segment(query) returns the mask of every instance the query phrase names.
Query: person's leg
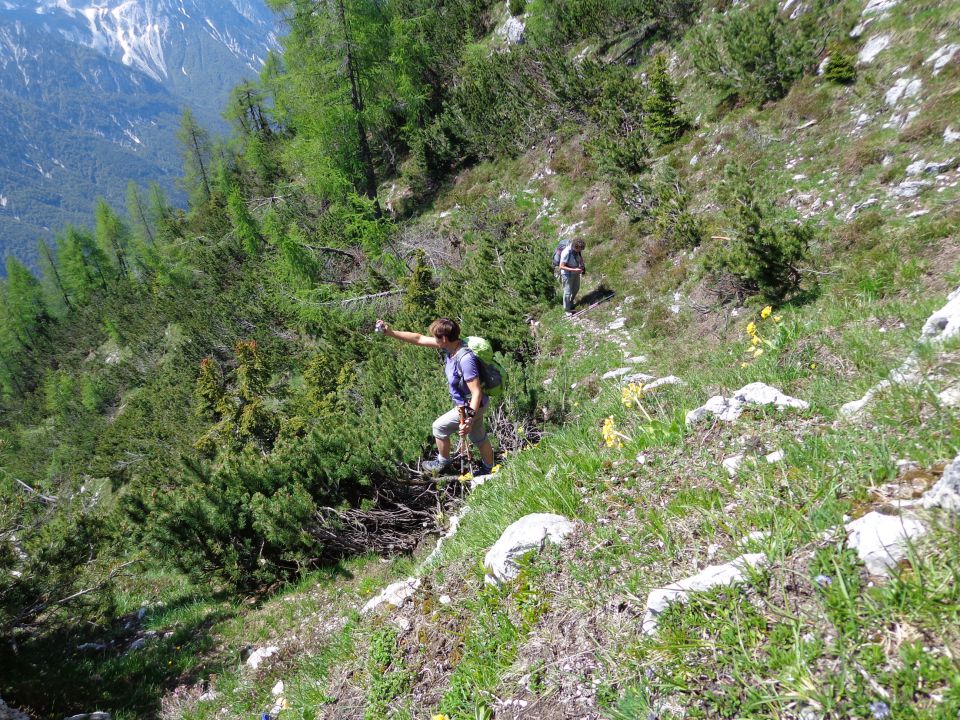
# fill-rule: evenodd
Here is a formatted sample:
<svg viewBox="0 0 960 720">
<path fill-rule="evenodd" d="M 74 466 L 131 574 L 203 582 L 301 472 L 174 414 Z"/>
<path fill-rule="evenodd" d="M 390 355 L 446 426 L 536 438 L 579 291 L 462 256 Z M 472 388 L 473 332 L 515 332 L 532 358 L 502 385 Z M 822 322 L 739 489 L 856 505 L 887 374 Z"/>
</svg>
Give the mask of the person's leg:
<svg viewBox="0 0 960 720">
<path fill-rule="evenodd" d="M 561 273 L 561 279 L 563 290 L 563 307 L 566 312 L 571 313 L 573 310 L 573 304 L 572 281 L 574 276 L 565 273 Z"/>
<path fill-rule="evenodd" d="M 488 470 L 493 466 L 494 454 L 491 443 L 489 441 L 484 425 L 485 408 L 482 408 L 475 417 L 473 426 L 469 435 L 469 439 L 479 450 L 481 458 L 486 470 Z"/>
<path fill-rule="evenodd" d="M 452 461 L 450 436 L 459 431 L 459 408 L 455 408 L 442 415 L 434 421 L 432 429 L 438 451 L 438 457 L 436 461 L 427 461 L 423 463 L 423 468 L 429 472 L 439 472 L 446 468 Z"/>
<path fill-rule="evenodd" d="M 573 312 L 575 305 L 575 300 L 580 288 L 581 274 L 571 274 L 570 281 L 570 296 L 569 311 Z"/>
</svg>

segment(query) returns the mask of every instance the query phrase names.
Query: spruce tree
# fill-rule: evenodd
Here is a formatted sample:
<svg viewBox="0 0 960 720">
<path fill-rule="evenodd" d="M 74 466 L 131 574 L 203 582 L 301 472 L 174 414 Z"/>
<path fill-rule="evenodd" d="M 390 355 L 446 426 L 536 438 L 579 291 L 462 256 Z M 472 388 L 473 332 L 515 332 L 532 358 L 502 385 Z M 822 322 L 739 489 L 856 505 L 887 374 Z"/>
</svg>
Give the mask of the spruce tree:
<svg viewBox="0 0 960 720">
<path fill-rule="evenodd" d="M 649 91 L 644 104 L 644 126 L 648 132 L 661 143 L 669 143 L 678 139 L 690 125 L 683 115 L 677 87 L 670 77 L 665 59 L 661 54 L 655 60 L 649 83 Z"/>
</svg>

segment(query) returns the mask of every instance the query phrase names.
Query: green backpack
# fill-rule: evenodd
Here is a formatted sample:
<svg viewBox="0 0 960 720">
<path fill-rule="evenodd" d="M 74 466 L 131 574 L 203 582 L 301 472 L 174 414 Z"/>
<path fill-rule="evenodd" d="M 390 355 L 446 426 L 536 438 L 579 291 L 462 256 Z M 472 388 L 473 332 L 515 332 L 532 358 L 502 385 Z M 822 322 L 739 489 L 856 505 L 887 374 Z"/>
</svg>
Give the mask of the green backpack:
<svg viewBox="0 0 960 720">
<path fill-rule="evenodd" d="M 473 353 L 478 360 L 481 383 L 485 394 L 494 399 L 498 399 L 503 396 L 505 384 L 505 372 L 501 364 L 494 359 L 493 350 L 489 341 L 482 337 L 476 336 L 467 336 L 464 340 L 467 350 Z M 459 358 L 463 351 L 457 352 L 458 370 L 459 368 Z"/>
</svg>

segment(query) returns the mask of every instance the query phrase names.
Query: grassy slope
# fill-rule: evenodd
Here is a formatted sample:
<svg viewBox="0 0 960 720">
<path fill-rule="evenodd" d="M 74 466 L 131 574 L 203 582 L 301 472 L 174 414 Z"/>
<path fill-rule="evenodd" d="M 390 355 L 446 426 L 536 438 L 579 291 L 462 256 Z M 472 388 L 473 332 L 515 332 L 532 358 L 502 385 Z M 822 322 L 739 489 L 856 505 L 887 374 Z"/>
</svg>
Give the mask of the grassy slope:
<svg viewBox="0 0 960 720">
<path fill-rule="evenodd" d="M 99 673 L 121 698 L 135 675 L 152 694 L 169 682 L 172 667 L 182 688 L 164 697 L 164 714 L 173 717 L 247 717 L 273 706 L 271 688 L 283 678 L 288 717 L 425 717 L 440 710 L 453 717 L 496 716 L 565 717 L 803 717 L 880 717 L 885 703 L 896 717 L 956 717 L 960 704 L 957 624 L 960 545 L 949 523 L 926 537 L 899 578 L 877 585 L 826 531 L 885 502 L 873 489 L 897 478 L 894 459 L 910 457 L 921 465 L 920 482 L 929 483 L 938 462 L 955 456 L 960 440 L 957 414 L 935 403 L 935 393 L 957 377 L 958 347 L 923 362 L 946 378 L 879 397 L 864 423 L 837 423 L 837 408 L 885 376 L 912 349 L 923 321 L 959 281 L 955 177 L 909 201 L 888 198 L 887 188 L 903 180 L 910 160 L 949 157 L 941 135 L 957 106 L 960 74 L 956 60 L 935 78 L 923 61 L 936 47 L 955 40 L 960 3 L 903 4 L 864 35 L 889 32 L 897 39 L 847 88 L 804 78 L 782 102 L 709 120 L 710 96 L 691 81 L 683 97 L 701 125 L 669 152 L 702 211 L 711 211 L 713 183 L 732 157 L 751 163 L 782 203 L 805 215 L 818 197 L 824 209 L 811 215 L 825 229 L 811 265 L 823 274 L 805 300 L 777 310 L 783 322 L 766 330 L 776 346 L 744 366 L 745 325 L 760 309 L 716 305 L 696 271 L 697 256 L 677 255 L 647 265 L 654 249 L 618 215 L 572 127 L 520 159 L 488 163 L 465 173 L 436 201 L 436 215 L 482 197 L 510 197 L 546 235 L 582 221 L 592 270 L 585 293 L 602 281 L 620 291 L 618 300 L 569 325 L 553 311 L 537 329 L 545 392 L 563 394 L 570 420 L 563 429 L 508 460 L 499 476 L 470 495 L 471 511 L 437 563 L 425 570 L 425 584 L 413 603 L 397 613 L 361 620 L 355 609 L 385 585 L 416 570 L 416 559 L 358 559 L 334 575 L 314 575 L 253 607 L 192 601 L 189 588 L 167 588 L 167 606 L 148 613 L 147 627 L 173 634 L 150 641 L 151 653 L 107 663 L 95 656 L 78 658 L 77 679 Z M 505 526 L 528 512 L 556 511 L 582 522 L 571 546 L 533 558 L 516 584 L 502 591 L 484 587 L 479 562 Z M 767 553 L 771 564 L 740 592 L 714 592 L 666 615 L 656 638 L 641 636 L 640 619 L 648 590 L 739 554 L 746 548 Z M 748 414 L 735 424 L 685 428 L 682 414 L 710 396 L 761 380 L 812 403 L 809 412 Z M 647 356 L 639 371 L 683 377 L 686 386 L 657 389 L 644 402 L 653 424 L 620 403 L 620 390 L 598 377 L 635 353 Z M 882 97 L 896 77 L 923 79 L 918 118 L 901 130 L 882 127 L 892 113 Z M 240 647 L 273 644 L 282 650 L 255 673 L 242 668 Z M 628 439 L 620 449 L 604 447 L 599 428 L 609 415 Z M 756 459 L 731 480 L 719 461 L 744 451 Z M 843 219 L 853 204 L 874 196 L 880 201 L 850 222 Z M 762 455 L 783 449 L 784 463 L 766 464 Z M 626 331 L 606 329 L 617 314 L 626 318 Z M 754 531 L 769 533 L 764 540 L 741 542 Z M 206 680 L 218 695 L 203 701 Z"/>
</svg>

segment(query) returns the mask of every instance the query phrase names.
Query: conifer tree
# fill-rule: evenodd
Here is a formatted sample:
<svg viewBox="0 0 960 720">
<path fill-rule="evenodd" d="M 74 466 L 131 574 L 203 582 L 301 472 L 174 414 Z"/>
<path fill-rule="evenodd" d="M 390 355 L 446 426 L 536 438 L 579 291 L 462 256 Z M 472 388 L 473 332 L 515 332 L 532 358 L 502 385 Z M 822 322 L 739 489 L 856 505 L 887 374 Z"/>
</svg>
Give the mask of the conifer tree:
<svg viewBox="0 0 960 720">
<path fill-rule="evenodd" d="M 52 287 L 52 295 L 57 298 L 62 298 L 64 306 L 67 310 L 73 310 L 73 305 L 70 300 L 66 289 L 57 266 L 57 262 L 50 248 L 44 239 L 39 239 L 38 244 L 41 272 L 45 282 Z"/>
<path fill-rule="evenodd" d="M 181 146 L 184 169 L 184 176 L 181 183 L 188 195 L 193 206 L 198 207 L 206 203 L 212 193 L 210 172 L 211 168 L 212 148 L 208 133 L 196 120 L 189 108 L 185 108 L 182 115 L 180 126 L 177 132 L 177 138 Z"/>
<path fill-rule="evenodd" d="M 244 249 L 249 256 L 254 257 L 259 254 L 262 242 L 262 238 L 257 227 L 256 222 L 249 212 L 239 187 L 235 184 L 230 188 L 227 198 L 227 208 L 234 230 Z"/>
<path fill-rule="evenodd" d="M 31 349 L 36 349 L 42 336 L 46 334 L 50 318 L 44 300 L 44 293 L 40 283 L 21 262 L 12 256 L 7 256 L 6 263 L 7 283 L 6 287 L 8 318 L 24 346 Z"/>
<path fill-rule="evenodd" d="M 136 183 L 132 180 L 128 183 L 126 196 L 127 204 L 127 212 L 132 224 L 133 234 L 143 242 L 153 244 L 155 239 L 151 224 L 148 206 L 142 197 Z"/>
<path fill-rule="evenodd" d="M 681 106 L 676 87 L 669 75 L 665 58 L 661 55 L 656 58 L 649 83 L 649 91 L 644 104 L 644 125 L 648 133 L 662 143 L 669 143 L 678 139 L 689 125 L 681 110 Z"/>
<path fill-rule="evenodd" d="M 102 253 L 90 233 L 80 228 L 67 227 L 59 243 L 59 253 L 62 280 L 70 295 L 82 303 L 87 301 L 92 293 L 99 289 L 105 291 L 108 286 L 104 268 L 108 260 Z"/>
<path fill-rule="evenodd" d="M 107 203 L 105 199 L 98 198 L 95 208 L 95 236 L 97 244 L 102 254 L 109 259 L 110 265 L 116 269 L 120 277 L 126 279 L 130 277 L 127 255 L 130 242 L 130 231 L 120 217 Z"/>
</svg>

